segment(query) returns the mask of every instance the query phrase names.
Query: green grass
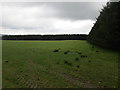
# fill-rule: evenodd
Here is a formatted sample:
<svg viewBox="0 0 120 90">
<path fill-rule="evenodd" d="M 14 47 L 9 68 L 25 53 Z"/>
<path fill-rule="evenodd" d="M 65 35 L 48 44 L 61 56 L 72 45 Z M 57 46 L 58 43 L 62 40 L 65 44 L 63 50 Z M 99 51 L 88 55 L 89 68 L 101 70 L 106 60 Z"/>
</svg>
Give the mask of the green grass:
<svg viewBox="0 0 120 90">
<path fill-rule="evenodd" d="M 98 87 L 105 86 L 108 88 L 113 88 L 119 86 L 117 85 L 118 75 L 118 53 L 113 51 L 105 50 L 101 48 L 97 47 L 92 48 L 92 45 L 91 45 L 85 41 L 77 40 L 67 40 L 63 41 L 3 41 L 3 45 L 2 50 L 3 48 L 2 54 L 3 62 L 3 88 L 94 88 Z M 64 63 L 64 61 L 67 61 L 72 64 L 71 66 Z M 60 48 L 59 52 L 53 52 L 54 50 Z M 65 50 L 66 51 L 69 50 L 68 54 L 64 54 Z M 82 53 L 83 54 L 79 54 L 75 52 L 78 51 Z M 81 55 L 85 55 L 88 57 L 81 57 Z M 79 58 L 78 62 L 74 59 Z M 79 68 L 77 68 L 77 65 L 79 65 Z M 95 51 L 99 51 L 98 53 Z"/>
<path fill-rule="evenodd" d="M 2 41 L 0 39 L 0 90 L 2 87 Z"/>
</svg>

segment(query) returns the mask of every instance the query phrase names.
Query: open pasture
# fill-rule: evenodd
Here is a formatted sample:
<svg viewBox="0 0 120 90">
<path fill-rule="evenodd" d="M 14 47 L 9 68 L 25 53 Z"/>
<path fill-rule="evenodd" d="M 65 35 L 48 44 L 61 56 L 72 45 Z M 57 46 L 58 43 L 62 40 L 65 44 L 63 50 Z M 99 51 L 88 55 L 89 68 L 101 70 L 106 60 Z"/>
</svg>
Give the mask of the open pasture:
<svg viewBox="0 0 120 90">
<path fill-rule="evenodd" d="M 3 88 L 99 88 L 97 87 L 104 88 L 114 88 L 118 86 L 117 84 L 118 76 L 118 53 L 116 52 L 111 51 L 99 48 L 89 44 L 87 41 L 79 40 L 71 40 L 51 41 L 12 41 L 3 40 L 2 55 L 3 75 Z"/>
</svg>

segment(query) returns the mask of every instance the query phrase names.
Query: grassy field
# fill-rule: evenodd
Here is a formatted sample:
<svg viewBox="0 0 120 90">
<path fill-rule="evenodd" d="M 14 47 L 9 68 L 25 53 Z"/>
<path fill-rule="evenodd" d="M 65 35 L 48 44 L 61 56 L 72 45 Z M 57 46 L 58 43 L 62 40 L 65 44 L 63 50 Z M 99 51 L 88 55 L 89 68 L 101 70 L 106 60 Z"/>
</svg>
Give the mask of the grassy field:
<svg viewBox="0 0 120 90">
<path fill-rule="evenodd" d="M 94 47 L 85 41 L 77 40 L 69 40 L 67 41 L 3 41 L 3 45 L 2 49 L 3 49 L 2 53 L 3 73 L 3 88 L 93 88 L 100 87 L 113 88 L 119 86 L 117 85 L 118 75 L 118 53 L 107 50 L 102 49 L 94 46 Z"/>
</svg>

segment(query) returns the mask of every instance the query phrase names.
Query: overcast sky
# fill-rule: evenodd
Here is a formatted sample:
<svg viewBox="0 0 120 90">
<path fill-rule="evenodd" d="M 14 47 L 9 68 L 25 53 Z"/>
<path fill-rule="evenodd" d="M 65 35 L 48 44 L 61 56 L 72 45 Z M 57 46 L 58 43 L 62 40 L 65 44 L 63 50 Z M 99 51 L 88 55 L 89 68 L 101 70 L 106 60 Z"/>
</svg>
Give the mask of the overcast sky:
<svg viewBox="0 0 120 90">
<path fill-rule="evenodd" d="M 99 12 L 104 5 L 105 7 L 106 2 L 43 2 L 45 3 L 39 2 L 12 2 L 10 3 L 6 2 L 1 4 L 3 5 L 1 6 L 0 7 L 1 9 L 2 6 L 2 15 L 0 13 L 0 17 L 2 16 L 2 18 L 0 18 L 1 21 L 2 19 L 2 25 L 0 25 L 1 28 L 2 26 L 2 34 L 88 34 L 90 31 L 96 20 L 95 18 L 99 16 Z"/>
</svg>

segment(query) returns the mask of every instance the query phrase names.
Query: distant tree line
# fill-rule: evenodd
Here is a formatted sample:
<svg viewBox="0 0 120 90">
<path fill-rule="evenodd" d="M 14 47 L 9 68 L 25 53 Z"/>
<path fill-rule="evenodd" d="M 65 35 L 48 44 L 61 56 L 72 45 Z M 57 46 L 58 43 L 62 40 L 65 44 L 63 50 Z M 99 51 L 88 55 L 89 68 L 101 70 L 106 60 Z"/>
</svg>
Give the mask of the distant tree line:
<svg viewBox="0 0 120 90">
<path fill-rule="evenodd" d="M 112 49 L 120 50 L 120 1 L 118 2 L 108 2 L 106 6 L 100 11 L 100 15 L 97 19 L 96 17 L 97 20 L 92 29 L 90 33 L 89 32 L 88 40 L 90 43 L 104 47 Z"/>
<path fill-rule="evenodd" d="M 60 35 L 4 35 L 2 36 L 2 40 L 86 40 L 88 35 L 84 34 L 62 34 Z"/>
</svg>

